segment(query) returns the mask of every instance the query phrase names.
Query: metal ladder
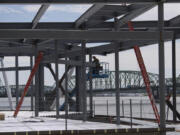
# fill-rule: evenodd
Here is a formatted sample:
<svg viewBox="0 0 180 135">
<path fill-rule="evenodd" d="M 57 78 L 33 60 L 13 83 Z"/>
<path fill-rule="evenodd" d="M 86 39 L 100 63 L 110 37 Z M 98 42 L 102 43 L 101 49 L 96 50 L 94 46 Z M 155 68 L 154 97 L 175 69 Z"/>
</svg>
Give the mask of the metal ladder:
<svg viewBox="0 0 180 135">
<path fill-rule="evenodd" d="M 41 52 L 40 51 L 36 59 L 35 64 L 29 77 L 25 87 L 24 90 L 24 91 L 18 104 L 15 111 L 13 116 L 16 117 L 20 109 L 23 102 L 25 96 L 27 92 L 33 78 L 35 74 L 38 69 L 40 63 L 43 57 L 43 53 Z"/>
<path fill-rule="evenodd" d="M 149 77 L 147 73 L 147 72 L 143 59 L 141 52 L 138 46 L 137 45 L 133 47 L 135 52 L 138 63 L 141 70 L 141 71 L 143 78 L 146 88 L 146 90 L 148 94 L 153 110 L 157 121 L 160 126 L 160 118 L 157 107 L 155 103 L 154 97 L 153 97 L 151 89 Z M 134 30 L 133 26 L 131 22 L 128 22 L 128 26 L 130 31 L 134 31 Z"/>
</svg>

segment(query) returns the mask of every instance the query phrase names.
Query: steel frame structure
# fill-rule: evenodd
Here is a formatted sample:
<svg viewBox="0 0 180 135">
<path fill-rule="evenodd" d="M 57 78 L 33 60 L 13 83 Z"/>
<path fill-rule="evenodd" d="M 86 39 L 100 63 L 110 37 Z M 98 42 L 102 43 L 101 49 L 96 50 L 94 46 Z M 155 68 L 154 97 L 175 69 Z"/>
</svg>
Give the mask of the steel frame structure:
<svg viewBox="0 0 180 135">
<path fill-rule="evenodd" d="M 42 51 L 44 54 L 44 62 L 42 62 L 40 67 L 43 68 L 44 64 L 50 62 L 56 63 L 56 67 L 61 62 L 71 65 L 70 61 L 75 59 L 74 63 L 78 69 L 77 72 L 77 76 L 81 76 L 76 84 L 79 89 L 79 93 L 85 98 L 79 99 L 79 109 L 84 112 L 83 119 L 85 122 L 87 115 L 86 107 L 86 91 L 85 82 L 82 86 L 83 78 L 85 78 L 85 72 L 86 62 L 85 55 L 104 55 L 116 52 L 115 64 L 117 73 L 118 65 L 117 50 L 120 51 L 131 49 L 136 44 L 140 46 L 144 46 L 156 43 L 159 43 L 159 72 L 160 102 L 160 112 L 161 116 L 160 127 L 165 129 L 165 99 L 164 90 L 165 86 L 164 59 L 164 41 L 176 40 L 176 39 L 180 38 L 180 15 L 174 18 L 164 22 L 164 3 L 176 3 L 180 2 L 179 0 L 101 0 L 25 0 L 0 0 L 0 4 L 42 4 L 32 22 L 28 23 L 0 23 L 0 55 L 3 56 L 26 56 L 37 56 L 38 51 Z M 38 22 L 50 5 L 51 4 L 95 4 L 74 22 L 66 22 L 62 23 L 56 22 L 50 23 Z M 132 22 L 135 28 L 135 32 L 128 31 L 127 22 L 131 20 L 156 6 L 158 4 L 158 21 L 138 21 Z M 43 74 L 39 71 L 35 76 L 35 89 L 36 93 L 35 100 L 35 113 L 38 117 L 38 108 L 40 104 L 39 96 L 43 96 Z M 107 44 L 90 48 L 86 47 L 86 43 L 99 43 L 102 42 L 107 42 Z M 18 90 L 18 73 L 19 69 L 18 63 L 18 59 L 16 59 L 16 67 L 12 68 L 16 70 L 16 84 Z M 176 78 L 175 69 L 176 71 L 175 62 L 175 53 L 173 53 L 173 78 Z M 174 86 L 173 100 L 176 105 L 176 91 Z M 119 94 L 118 79 L 116 76 L 116 83 L 117 95 Z M 61 58 L 66 58 L 66 61 L 57 61 Z M 173 86 L 177 85 L 175 79 L 173 79 Z M 113 19 L 116 21 L 108 22 L 109 19 Z M 57 67 L 56 69 L 56 75 L 58 72 Z M 57 116 L 59 111 L 57 107 Z M 174 115 L 174 121 L 177 119 Z M 175 42 L 173 42 L 173 46 L 175 46 Z M 78 44 L 82 44 L 82 46 L 78 46 Z M 119 106 L 118 101 L 116 106 Z M 54 46 L 51 44 L 57 44 Z"/>
</svg>

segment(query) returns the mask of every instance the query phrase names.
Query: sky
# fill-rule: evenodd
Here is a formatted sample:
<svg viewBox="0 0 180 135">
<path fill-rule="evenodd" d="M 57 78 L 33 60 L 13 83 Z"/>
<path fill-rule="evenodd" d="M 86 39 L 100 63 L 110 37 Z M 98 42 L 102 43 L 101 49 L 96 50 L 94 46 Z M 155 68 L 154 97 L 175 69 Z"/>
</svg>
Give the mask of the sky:
<svg viewBox="0 0 180 135">
<path fill-rule="evenodd" d="M 39 22 L 70 22 L 74 21 L 84 12 L 92 5 L 51 5 Z M 36 13 L 41 5 L 0 5 L 0 22 L 31 22 Z M 141 47 L 142 56 L 143 56 L 146 67 L 148 72 L 158 73 L 158 45 L 154 44 L 146 47 Z M 138 70 L 139 72 L 139 67 L 135 55 L 134 50 L 130 50 L 119 53 L 120 70 Z M 170 71 L 172 70 L 171 65 L 172 65 L 171 42 L 165 42 L 165 61 L 166 77 L 171 77 L 172 72 Z M 165 4 L 165 20 L 168 20 L 180 14 L 180 4 Z M 134 19 L 135 20 L 157 20 L 157 6 L 144 14 Z M 99 60 L 103 62 L 108 62 L 110 65 L 110 70 L 114 70 L 114 54 L 110 54 L 105 57 L 103 56 L 98 56 Z M 177 46 L 176 52 L 177 54 L 177 75 L 180 75 L 180 64 L 179 60 L 180 56 L 180 40 L 176 40 Z M 49 71 L 45 68 L 45 85 L 52 85 L 54 82 L 53 78 Z M 25 84 L 29 76 L 30 72 L 26 71 L 20 71 L 20 84 Z M 15 67 L 14 57 L 5 57 L 4 61 L 5 67 Z M 15 72 L 7 72 L 9 84 L 15 84 Z M 20 66 L 29 66 L 29 58 L 25 57 L 20 57 L 19 62 Z M 59 78 L 61 77 L 64 71 L 64 66 L 59 64 Z M 90 44 L 87 46 L 94 46 L 97 44 Z M 0 72 L 0 77 L 3 81 L 2 75 Z"/>
</svg>

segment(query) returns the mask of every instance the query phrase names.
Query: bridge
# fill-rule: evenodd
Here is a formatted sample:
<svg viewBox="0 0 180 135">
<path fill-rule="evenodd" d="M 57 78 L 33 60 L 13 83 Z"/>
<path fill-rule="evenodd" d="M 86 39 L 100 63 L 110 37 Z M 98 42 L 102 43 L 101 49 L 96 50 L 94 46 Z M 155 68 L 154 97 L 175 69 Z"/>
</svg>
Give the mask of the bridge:
<svg viewBox="0 0 180 135">
<path fill-rule="evenodd" d="M 135 71 L 125 70 L 123 71 L 119 71 L 119 77 L 120 82 L 119 82 L 121 90 L 124 91 L 139 90 L 143 90 L 145 89 L 145 85 L 143 79 L 143 78 L 140 71 Z M 107 92 L 115 90 L 115 71 L 108 71 L 108 77 L 106 78 L 93 78 L 92 82 L 93 90 L 97 92 Z M 152 73 L 148 73 L 150 79 L 151 87 L 158 87 L 159 83 L 159 75 L 157 74 Z M 69 89 L 73 89 L 75 85 L 75 76 L 72 76 L 70 80 L 69 81 L 68 85 Z M 165 81 L 167 87 L 171 87 L 172 85 L 172 78 L 166 78 Z M 180 82 L 180 76 L 178 76 L 177 79 L 177 84 L 179 84 Z M 89 89 L 89 81 L 87 81 L 87 89 Z"/>
<path fill-rule="evenodd" d="M 145 89 L 145 85 L 140 71 L 129 71 L 123 70 L 125 71 L 119 71 L 120 85 L 121 91 L 126 92 L 131 92 L 137 90 L 143 90 Z M 108 71 L 108 77 L 106 78 L 93 78 L 92 83 L 93 81 L 93 91 L 97 93 L 102 92 L 106 93 L 107 92 L 113 92 L 115 89 L 115 71 Z M 151 87 L 157 87 L 159 84 L 158 78 L 158 74 L 150 73 L 148 73 L 150 79 L 151 85 Z M 69 81 L 68 84 L 68 89 L 70 90 L 74 89 L 75 85 L 75 76 L 72 76 Z M 6 88 L 3 83 L 1 79 L 0 80 L 0 96 L 2 95 L 6 95 Z M 166 86 L 172 86 L 172 78 L 166 78 Z M 13 96 L 15 96 L 15 92 L 16 86 L 14 85 L 10 85 L 11 91 Z M 49 93 L 52 88 L 51 86 L 44 86 L 44 89 L 46 93 Z M 25 85 L 19 85 L 19 91 L 23 91 Z M 178 76 L 177 79 L 177 83 L 180 84 L 180 76 Z M 87 81 L 87 89 L 89 89 L 89 81 Z"/>
</svg>

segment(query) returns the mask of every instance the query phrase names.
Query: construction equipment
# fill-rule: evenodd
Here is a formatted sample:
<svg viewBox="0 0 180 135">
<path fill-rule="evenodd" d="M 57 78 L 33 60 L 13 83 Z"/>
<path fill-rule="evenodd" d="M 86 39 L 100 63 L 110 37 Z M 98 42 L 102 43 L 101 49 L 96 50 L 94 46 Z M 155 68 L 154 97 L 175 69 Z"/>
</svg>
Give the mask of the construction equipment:
<svg viewBox="0 0 180 135">
<path fill-rule="evenodd" d="M 100 62 L 100 65 L 101 69 L 100 69 L 98 74 L 93 73 L 95 74 L 92 74 L 92 78 L 108 78 L 109 76 L 109 63 L 105 62 Z M 89 72 L 87 75 L 87 80 L 89 80 L 90 74 Z"/>
</svg>

